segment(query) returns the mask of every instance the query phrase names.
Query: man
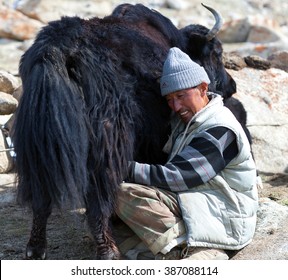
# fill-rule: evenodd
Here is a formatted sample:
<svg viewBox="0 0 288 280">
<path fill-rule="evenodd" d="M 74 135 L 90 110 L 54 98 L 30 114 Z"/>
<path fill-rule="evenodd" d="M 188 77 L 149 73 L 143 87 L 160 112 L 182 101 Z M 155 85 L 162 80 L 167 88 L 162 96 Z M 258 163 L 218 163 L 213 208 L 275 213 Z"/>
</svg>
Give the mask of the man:
<svg viewBox="0 0 288 280">
<path fill-rule="evenodd" d="M 161 91 L 174 113 L 171 121 L 172 133 L 164 149 L 169 155 L 168 162 L 164 165 L 152 165 L 135 162 L 131 162 L 128 182 L 121 185 L 117 214 L 136 234 L 155 256 L 156 259 L 229 259 L 225 250 L 238 250 L 250 243 L 255 231 L 258 200 L 256 184 L 256 169 L 251 154 L 249 143 L 241 126 L 230 111 L 223 104 L 221 96 L 208 91 L 209 78 L 203 67 L 192 61 L 187 55 L 177 48 L 172 48 L 169 52 L 163 68 L 162 76 L 160 81 Z"/>
</svg>

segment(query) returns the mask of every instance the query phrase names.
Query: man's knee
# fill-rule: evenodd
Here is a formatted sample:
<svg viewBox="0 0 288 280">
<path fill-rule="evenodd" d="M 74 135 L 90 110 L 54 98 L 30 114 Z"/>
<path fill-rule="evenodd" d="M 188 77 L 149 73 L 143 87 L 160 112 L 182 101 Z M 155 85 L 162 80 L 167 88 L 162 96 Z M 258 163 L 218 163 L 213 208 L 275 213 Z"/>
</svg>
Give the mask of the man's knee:
<svg viewBox="0 0 288 280">
<path fill-rule="evenodd" d="M 130 183 L 122 183 L 120 186 L 117 196 L 118 204 L 118 209 L 121 209 L 131 203 L 135 198 L 135 193 L 140 190 L 138 189 L 142 186 L 136 184 Z"/>
<path fill-rule="evenodd" d="M 118 198 L 122 198 L 122 199 L 126 197 L 130 197 L 134 192 L 137 185 L 132 183 L 122 183 L 120 186 L 118 194 Z M 139 184 L 138 187 L 139 189 Z"/>
</svg>

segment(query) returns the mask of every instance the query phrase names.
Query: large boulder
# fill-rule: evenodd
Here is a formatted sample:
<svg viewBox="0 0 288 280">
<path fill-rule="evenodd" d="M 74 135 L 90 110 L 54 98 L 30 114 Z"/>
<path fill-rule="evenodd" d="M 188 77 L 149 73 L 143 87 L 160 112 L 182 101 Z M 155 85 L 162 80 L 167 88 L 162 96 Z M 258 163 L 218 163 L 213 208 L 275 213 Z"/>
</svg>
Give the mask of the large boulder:
<svg viewBox="0 0 288 280">
<path fill-rule="evenodd" d="M 287 226 L 288 218 L 288 207 L 279 204 L 268 198 L 260 199 L 259 205 L 259 209 L 257 213 L 258 218 L 256 230 L 254 238 L 251 244 L 240 251 L 236 252 L 236 254 L 231 258 L 234 260 L 281 260 L 288 259 L 288 230 Z"/>
<path fill-rule="evenodd" d="M 266 58 L 277 51 L 283 51 L 288 49 L 288 39 L 278 21 L 269 17 L 256 15 L 254 16 L 249 16 L 227 21 L 223 26 L 218 35 L 224 44 L 224 48 L 226 51 L 238 53 L 242 56 L 253 55 L 257 55 Z"/>
<path fill-rule="evenodd" d="M 20 85 L 20 81 L 13 75 L 5 71 L 1 70 L 0 71 L 0 91 L 4 92 L 8 94 L 13 94 L 13 93 Z"/>
<path fill-rule="evenodd" d="M 22 13 L 6 6 L 0 3 L 0 37 L 18 40 L 25 40 L 29 39 L 34 38 L 37 33 L 43 25 L 43 24 L 37 21 L 26 16 Z"/>
<path fill-rule="evenodd" d="M 258 170 L 265 172 L 275 172 L 277 173 L 288 172 L 288 147 L 287 143 L 288 127 L 288 73 L 279 69 L 271 68 L 265 71 L 246 67 L 238 71 L 229 70 L 229 72 L 235 80 L 237 84 L 237 92 L 234 96 L 242 102 L 247 112 L 248 122 L 248 127 L 252 135 L 253 141 L 252 147 Z"/>
</svg>

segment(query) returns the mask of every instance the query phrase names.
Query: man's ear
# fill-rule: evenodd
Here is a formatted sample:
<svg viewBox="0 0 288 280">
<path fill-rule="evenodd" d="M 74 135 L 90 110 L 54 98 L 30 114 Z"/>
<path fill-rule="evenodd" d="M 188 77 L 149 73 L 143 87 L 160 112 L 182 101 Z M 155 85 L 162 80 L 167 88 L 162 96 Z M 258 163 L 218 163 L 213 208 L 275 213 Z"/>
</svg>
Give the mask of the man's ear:
<svg viewBox="0 0 288 280">
<path fill-rule="evenodd" d="M 199 86 L 201 92 L 201 96 L 207 95 L 206 94 L 208 90 L 208 84 L 204 82 L 202 82 Z"/>
</svg>

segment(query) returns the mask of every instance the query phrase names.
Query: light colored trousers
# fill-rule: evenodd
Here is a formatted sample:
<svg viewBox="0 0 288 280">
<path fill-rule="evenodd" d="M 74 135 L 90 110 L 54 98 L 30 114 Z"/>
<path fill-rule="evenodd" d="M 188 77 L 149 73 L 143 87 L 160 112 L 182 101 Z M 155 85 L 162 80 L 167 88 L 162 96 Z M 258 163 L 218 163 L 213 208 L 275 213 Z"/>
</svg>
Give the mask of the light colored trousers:
<svg viewBox="0 0 288 280">
<path fill-rule="evenodd" d="M 175 193 L 152 187 L 129 183 L 122 183 L 118 197 L 118 203 L 117 214 L 125 224 L 127 224 L 142 241 L 151 251 L 155 255 L 158 253 L 173 240 L 186 233 L 185 226 L 181 216 L 181 212 L 177 201 L 177 197 Z"/>
</svg>

